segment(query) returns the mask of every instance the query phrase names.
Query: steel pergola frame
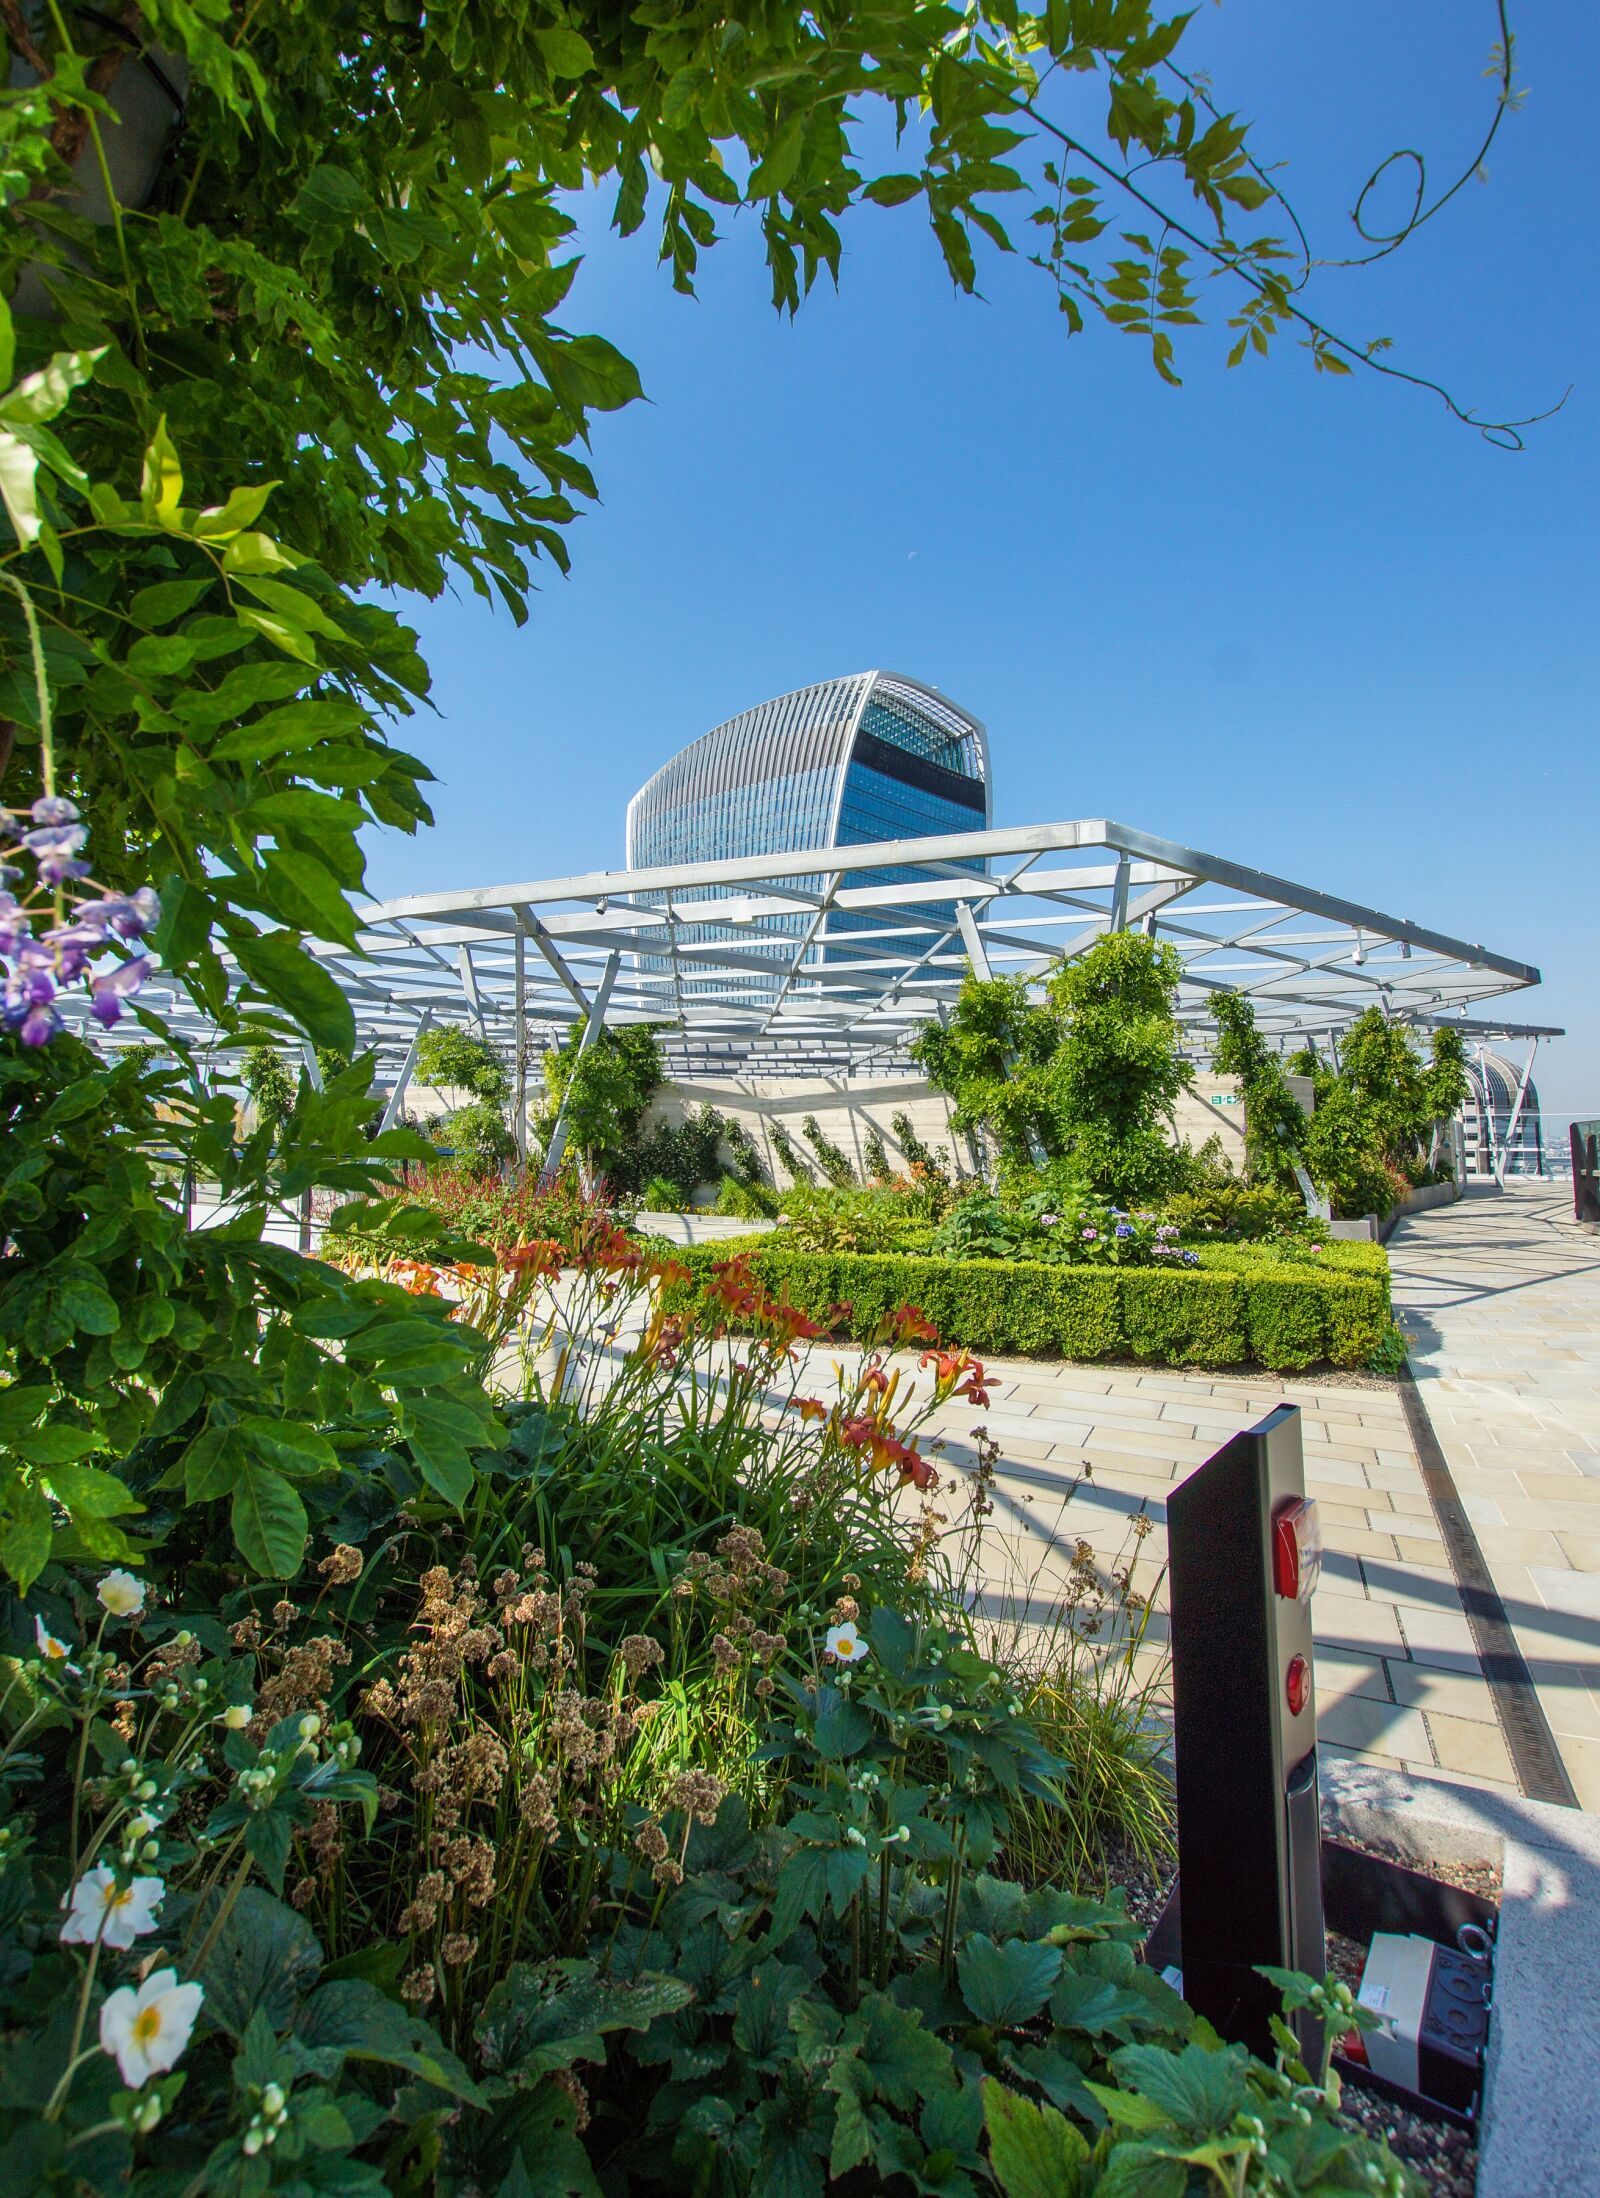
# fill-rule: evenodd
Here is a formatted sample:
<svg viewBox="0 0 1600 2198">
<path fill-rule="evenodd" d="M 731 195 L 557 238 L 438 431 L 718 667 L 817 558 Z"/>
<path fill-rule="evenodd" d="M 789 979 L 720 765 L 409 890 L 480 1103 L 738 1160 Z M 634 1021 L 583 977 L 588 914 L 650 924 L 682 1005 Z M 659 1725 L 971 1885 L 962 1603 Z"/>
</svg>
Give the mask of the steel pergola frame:
<svg viewBox="0 0 1600 2198">
<path fill-rule="evenodd" d="M 670 1074 L 823 1076 L 903 1072 L 915 1029 L 949 1011 L 970 964 L 1037 981 L 1111 931 L 1133 926 L 1175 946 L 1185 965 L 1178 1012 L 1203 1053 L 1211 1032 L 1207 1000 L 1221 988 L 1250 995 L 1263 1032 L 1280 1043 L 1333 1039 L 1367 1006 L 1419 1027 L 1460 1018 L 1480 1003 L 1540 982 L 1538 969 L 1430 928 L 1105 819 L 1089 819 L 402 896 L 361 910 L 358 954 L 336 944 L 308 944 L 352 1002 L 361 1048 L 373 1050 L 399 1093 L 426 1023 L 471 1022 L 516 1052 L 524 1075 L 529 1035 L 553 1045 L 576 1023 L 660 1024 Z M 227 1055 L 238 1050 L 180 990 L 155 978 L 142 996 L 189 1042 Z M 137 1025 L 123 1024 L 108 1042 L 139 1042 Z"/>
</svg>

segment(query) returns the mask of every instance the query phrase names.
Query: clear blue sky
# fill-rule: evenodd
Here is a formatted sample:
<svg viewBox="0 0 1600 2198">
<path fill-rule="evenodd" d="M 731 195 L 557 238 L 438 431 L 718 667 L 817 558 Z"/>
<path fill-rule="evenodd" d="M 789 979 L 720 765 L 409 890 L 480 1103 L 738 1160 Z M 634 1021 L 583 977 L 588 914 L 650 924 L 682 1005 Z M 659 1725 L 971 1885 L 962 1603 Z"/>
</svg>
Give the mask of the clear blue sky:
<svg viewBox="0 0 1600 2198">
<path fill-rule="evenodd" d="M 605 333 L 638 363 L 651 402 L 599 422 L 593 455 L 604 502 L 573 529 L 571 579 L 549 571 L 526 628 L 468 594 L 400 606 L 419 627 L 440 713 L 408 729 L 440 779 L 431 834 L 373 844 L 376 893 L 527 879 L 620 863 L 625 799 L 668 753 L 735 710 L 818 677 L 886 665 L 940 685 L 989 724 L 1000 823 L 1105 815 L 1429 922 L 1541 966 L 1547 980 L 1506 1012 L 1570 1030 L 1540 1061 L 1546 1111 L 1600 1111 L 1600 804 L 1597 800 L 1597 258 L 1600 176 L 1591 104 L 1600 75 L 1600 15 L 1569 0 L 1526 0 L 1514 9 L 1526 105 L 1503 129 L 1489 173 L 1384 266 L 1319 278 L 1324 316 L 1496 416 L 1537 411 L 1575 383 L 1567 408 L 1512 458 L 1450 421 L 1436 399 L 1361 375 L 1335 382 L 1292 346 L 1228 374 L 1220 331 L 1200 331 L 1181 355 L 1185 387 L 1162 387 L 1135 342 L 1096 328 L 1069 343 L 1044 276 L 1018 259 L 984 265 L 984 300 L 955 298 L 915 208 L 851 218 L 839 292 L 819 289 L 792 325 L 772 314 L 753 223 L 706 257 L 698 300 L 675 296 L 645 234 L 622 244 L 596 219 L 567 324 Z M 1225 0 L 1192 33 L 1224 103 L 1255 119 L 1257 157 L 1278 156 L 1320 251 L 1352 250 L 1347 210 L 1363 177 L 1395 145 L 1416 145 L 1443 179 L 1471 155 L 1489 113 L 1493 8 L 1464 0 Z"/>
</svg>

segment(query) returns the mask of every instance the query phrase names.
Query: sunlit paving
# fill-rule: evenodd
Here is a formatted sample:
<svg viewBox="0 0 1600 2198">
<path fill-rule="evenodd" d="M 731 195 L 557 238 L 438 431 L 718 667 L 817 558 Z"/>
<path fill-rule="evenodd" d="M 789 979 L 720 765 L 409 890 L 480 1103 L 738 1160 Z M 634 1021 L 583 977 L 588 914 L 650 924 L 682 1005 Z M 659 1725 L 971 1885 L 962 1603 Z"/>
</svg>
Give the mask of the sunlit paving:
<svg viewBox="0 0 1600 2198">
<path fill-rule="evenodd" d="M 1600 2143 L 1600 1436 L 1600 1051 L 1592 975 L 1594 434 L 1577 364 L 1593 353 L 1595 23 L 1578 11 L 1104 7 L 510 5 L 304 9 L 280 0 L 3 1 L 0 316 L 0 2157 L 6 2198 L 1578 2198 Z"/>
</svg>

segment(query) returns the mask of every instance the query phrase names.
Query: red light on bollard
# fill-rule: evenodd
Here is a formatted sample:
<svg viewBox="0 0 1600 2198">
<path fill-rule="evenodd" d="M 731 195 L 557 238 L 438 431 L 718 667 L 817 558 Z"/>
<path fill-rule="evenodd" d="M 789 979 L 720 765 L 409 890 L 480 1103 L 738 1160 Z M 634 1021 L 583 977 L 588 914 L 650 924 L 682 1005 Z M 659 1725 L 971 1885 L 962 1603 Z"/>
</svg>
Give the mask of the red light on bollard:
<svg viewBox="0 0 1600 2198">
<path fill-rule="evenodd" d="M 1276 1595 L 1291 1600 L 1308 1600 L 1318 1583 L 1322 1560 L 1322 1540 L 1316 1502 L 1311 1498 L 1292 1499 L 1279 1507 L 1272 1521 L 1274 1580 Z"/>
<path fill-rule="evenodd" d="M 1287 1705 L 1292 1716 L 1299 1717 L 1305 1708 L 1309 1693 L 1309 1669 L 1305 1656 L 1296 1654 L 1289 1665 L 1285 1677 L 1285 1688 Z"/>
</svg>

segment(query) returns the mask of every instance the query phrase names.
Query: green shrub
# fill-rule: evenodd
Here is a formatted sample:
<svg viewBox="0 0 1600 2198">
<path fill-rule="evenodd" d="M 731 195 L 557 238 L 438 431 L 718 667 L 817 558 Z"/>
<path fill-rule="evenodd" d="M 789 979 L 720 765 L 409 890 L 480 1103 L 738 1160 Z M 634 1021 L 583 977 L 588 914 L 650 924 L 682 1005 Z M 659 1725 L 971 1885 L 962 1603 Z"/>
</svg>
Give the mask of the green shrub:
<svg viewBox="0 0 1600 2198">
<path fill-rule="evenodd" d="M 646 1211 L 661 1212 L 677 1212 L 690 1204 L 689 1196 L 681 1184 L 659 1175 L 654 1175 L 644 1185 L 640 1195 L 641 1204 Z"/>
<path fill-rule="evenodd" d="M 802 1121 L 802 1132 L 817 1158 L 829 1183 L 841 1191 L 857 1187 L 855 1170 L 847 1155 L 823 1134 L 814 1114 L 807 1114 Z"/>
<path fill-rule="evenodd" d="M 1195 1190 L 1174 1193 L 1163 1203 L 1163 1217 L 1179 1225 L 1185 1239 L 1221 1238 L 1239 1241 L 1261 1241 L 1287 1234 L 1304 1233 L 1311 1224 L 1300 1195 L 1269 1185 L 1249 1185 L 1241 1179 L 1218 1176 Z"/>
<path fill-rule="evenodd" d="M 724 1178 L 714 1210 L 720 1215 L 745 1220 L 776 1218 L 779 1208 L 778 1194 L 763 1182 L 743 1180 L 731 1175 Z"/>
<path fill-rule="evenodd" d="M 745 1257 L 764 1287 L 837 1332 L 865 1341 L 900 1305 L 915 1305 L 951 1343 L 976 1351 L 1087 1361 L 1124 1358 L 1174 1365 L 1232 1365 L 1250 1361 L 1285 1371 L 1320 1362 L 1364 1368 L 1392 1325 L 1386 1264 L 1380 1246 L 1332 1246 L 1316 1260 L 1284 1261 L 1254 1247 L 1209 1248 L 1195 1270 L 1082 1268 L 1038 1261 L 958 1260 L 912 1254 L 807 1250 L 782 1230 L 770 1236 L 685 1249 L 680 1256 L 698 1281 L 731 1256 Z"/>
</svg>

